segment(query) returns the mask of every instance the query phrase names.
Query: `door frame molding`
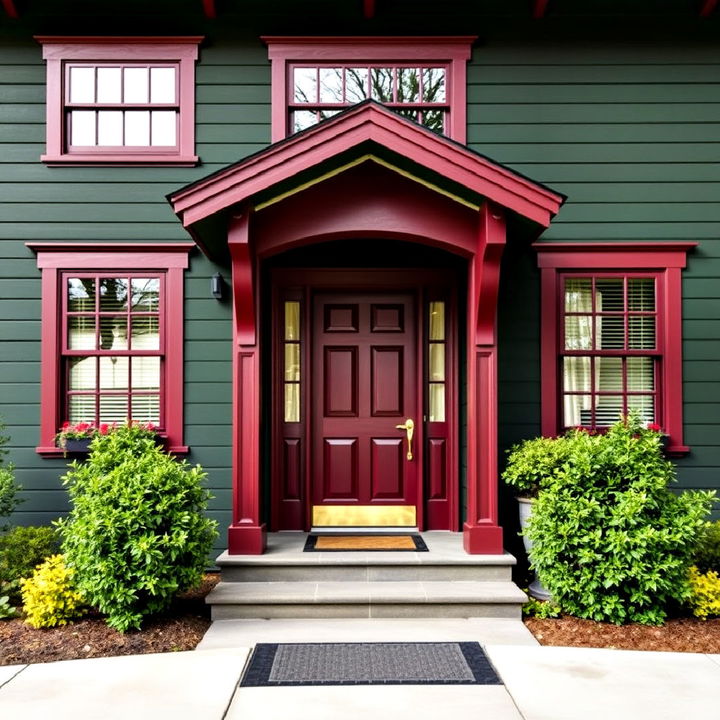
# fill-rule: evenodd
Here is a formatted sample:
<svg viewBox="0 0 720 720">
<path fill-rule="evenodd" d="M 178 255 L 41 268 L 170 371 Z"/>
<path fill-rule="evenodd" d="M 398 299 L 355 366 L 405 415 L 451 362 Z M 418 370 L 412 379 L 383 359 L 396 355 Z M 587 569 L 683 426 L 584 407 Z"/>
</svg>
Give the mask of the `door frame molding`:
<svg viewBox="0 0 720 720">
<path fill-rule="evenodd" d="M 444 459 L 447 527 L 434 529 L 459 530 L 460 461 L 459 452 L 459 414 L 457 286 L 458 273 L 450 269 L 401 268 L 401 277 L 397 268 L 276 268 L 270 271 L 272 332 L 271 393 L 270 477 L 270 521 L 272 530 L 308 530 L 311 526 L 312 498 L 312 445 L 308 440 L 312 422 L 310 410 L 312 392 L 312 298 L 316 292 L 412 292 L 417 299 L 416 324 L 416 361 L 418 370 L 416 388 L 421 418 L 426 414 L 426 374 L 425 349 L 427 344 L 425 310 L 429 296 L 440 300 L 440 292 L 447 303 L 448 352 L 447 393 L 448 400 L 446 441 L 448 450 Z M 283 314 L 284 301 L 301 300 L 301 369 L 301 422 L 285 423 L 283 419 Z M 420 529 L 426 528 L 428 509 L 428 468 L 426 464 L 426 423 L 419 420 L 416 425 L 416 458 L 420 464 L 416 492 L 417 523 Z M 297 464 L 290 477 L 288 466 L 290 452 L 294 453 L 291 459 Z"/>
</svg>

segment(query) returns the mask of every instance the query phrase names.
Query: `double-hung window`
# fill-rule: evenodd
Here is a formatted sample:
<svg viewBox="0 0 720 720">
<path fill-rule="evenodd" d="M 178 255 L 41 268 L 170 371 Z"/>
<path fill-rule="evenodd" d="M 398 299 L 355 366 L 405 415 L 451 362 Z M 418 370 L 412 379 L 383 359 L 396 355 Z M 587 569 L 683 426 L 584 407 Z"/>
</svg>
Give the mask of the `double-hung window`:
<svg viewBox="0 0 720 720">
<path fill-rule="evenodd" d="M 132 244 L 37 243 L 28 245 L 36 252 L 42 275 L 41 425 L 38 452 L 52 456 L 61 452 L 55 447 L 54 438 L 63 422 L 122 423 L 129 420 L 149 422 L 156 426 L 170 451 L 187 452 L 183 438 L 183 274 L 188 265 L 188 254 L 194 246 L 190 243 Z"/>
<path fill-rule="evenodd" d="M 631 411 L 638 412 L 645 423 L 658 424 L 669 437 L 668 452 L 678 455 L 689 452 L 683 443 L 681 273 L 686 264 L 686 255 L 697 243 L 537 243 L 538 263 L 541 269 L 542 299 L 541 321 L 542 435 L 552 436 L 574 426 L 600 431 Z"/>
<path fill-rule="evenodd" d="M 631 411 L 637 411 L 645 423 L 654 423 L 661 413 L 658 384 L 661 355 L 657 330 L 658 311 L 657 278 L 653 275 L 562 274 L 560 359 L 561 365 L 561 426 L 565 428 L 579 426 L 595 429 L 609 426 Z"/>
<path fill-rule="evenodd" d="M 310 127 L 352 105 L 369 99 L 381 102 L 396 112 L 437 132 L 464 144 L 466 137 L 466 63 L 469 58 L 474 37 L 418 37 L 402 38 L 368 37 L 327 38 L 315 37 L 264 37 L 272 64 L 272 141 L 278 141 L 287 136 Z"/>
<path fill-rule="evenodd" d="M 64 415 L 69 422 L 120 423 L 130 420 L 164 425 L 160 399 L 163 360 L 166 352 L 164 330 L 165 274 L 127 273 L 70 273 L 63 273 L 63 323 L 62 334 Z"/>
<path fill-rule="evenodd" d="M 195 164 L 198 159 L 194 153 L 194 68 L 199 37 L 165 38 L 72 38 L 38 37 L 47 65 L 47 152 L 42 158 L 46 163 L 103 164 Z"/>
</svg>

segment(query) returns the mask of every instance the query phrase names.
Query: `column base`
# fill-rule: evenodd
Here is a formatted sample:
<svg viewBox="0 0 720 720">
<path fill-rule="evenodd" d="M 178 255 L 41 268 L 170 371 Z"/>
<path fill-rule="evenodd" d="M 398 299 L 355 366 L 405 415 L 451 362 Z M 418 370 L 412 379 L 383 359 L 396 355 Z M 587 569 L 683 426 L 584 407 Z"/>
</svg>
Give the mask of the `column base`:
<svg viewBox="0 0 720 720">
<path fill-rule="evenodd" d="M 228 553 L 231 555 L 259 555 L 264 553 L 266 548 L 266 527 L 264 523 L 258 526 L 232 525 L 228 528 Z"/>
<path fill-rule="evenodd" d="M 463 526 L 463 546 L 467 554 L 502 554 L 504 550 L 503 547 L 503 532 L 501 527 L 496 525 L 476 525 L 465 522 Z"/>
</svg>

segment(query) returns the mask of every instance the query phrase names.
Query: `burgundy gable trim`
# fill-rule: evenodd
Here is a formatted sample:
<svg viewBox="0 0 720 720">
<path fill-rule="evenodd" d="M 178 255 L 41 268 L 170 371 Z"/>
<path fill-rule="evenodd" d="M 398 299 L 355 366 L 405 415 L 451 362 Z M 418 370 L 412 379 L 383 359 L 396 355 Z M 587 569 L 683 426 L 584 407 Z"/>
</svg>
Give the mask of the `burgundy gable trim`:
<svg viewBox="0 0 720 720">
<path fill-rule="evenodd" d="M 183 272 L 189 265 L 189 254 L 195 247 L 190 243 L 150 243 L 146 244 L 114 243 L 26 243 L 27 247 L 37 254 L 37 267 L 42 270 L 41 341 L 41 397 L 40 442 L 35 451 L 45 456 L 62 456 L 63 451 L 55 446 L 54 439 L 60 424 L 65 419 L 60 417 L 61 313 L 60 282 L 63 271 L 91 270 L 96 271 L 128 270 L 159 271 L 165 273 L 165 336 L 166 340 L 164 402 L 165 431 L 167 450 L 179 454 L 187 453 L 188 449 L 183 443 L 184 405 L 183 366 L 183 342 L 184 326 L 182 309 L 184 304 Z"/>
<path fill-rule="evenodd" d="M 658 331 L 662 341 L 662 388 L 663 428 L 671 439 L 666 452 L 677 457 L 686 454 L 691 450 L 683 442 L 682 361 L 682 303 L 681 270 L 686 267 L 687 254 L 697 246 L 697 242 L 660 243 L 636 242 L 632 243 L 536 243 L 532 246 L 538 253 L 538 265 L 541 270 L 541 378 L 542 435 L 555 437 L 560 427 L 558 399 L 559 395 L 559 379 L 557 370 L 559 321 L 557 308 L 562 271 L 584 271 L 598 273 L 610 271 L 631 272 L 646 271 L 656 273 L 659 284 L 658 301 L 660 310 Z"/>
<path fill-rule="evenodd" d="M 366 101 L 312 128 L 273 145 L 261 152 L 170 195 L 169 201 L 186 228 L 233 205 L 249 200 L 253 196 L 339 155 L 353 151 L 366 155 L 368 143 L 372 143 L 435 173 L 441 178 L 455 183 L 462 187 L 544 227 L 548 226 L 564 200 L 563 196 L 453 142 L 401 117 L 373 101 Z"/>
</svg>

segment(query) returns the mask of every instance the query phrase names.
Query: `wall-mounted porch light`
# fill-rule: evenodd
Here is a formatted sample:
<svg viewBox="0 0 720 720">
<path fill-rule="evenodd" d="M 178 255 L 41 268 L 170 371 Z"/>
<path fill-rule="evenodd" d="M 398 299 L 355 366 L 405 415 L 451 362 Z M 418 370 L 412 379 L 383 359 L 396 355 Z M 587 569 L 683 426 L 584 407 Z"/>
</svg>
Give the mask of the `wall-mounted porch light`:
<svg viewBox="0 0 720 720">
<path fill-rule="evenodd" d="M 221 300 L 223 296 L 224 280 L 220 273 L 215 273 L 211 278 L 211 293 L 214 298 L 218 300 Z"/>
</svg>

